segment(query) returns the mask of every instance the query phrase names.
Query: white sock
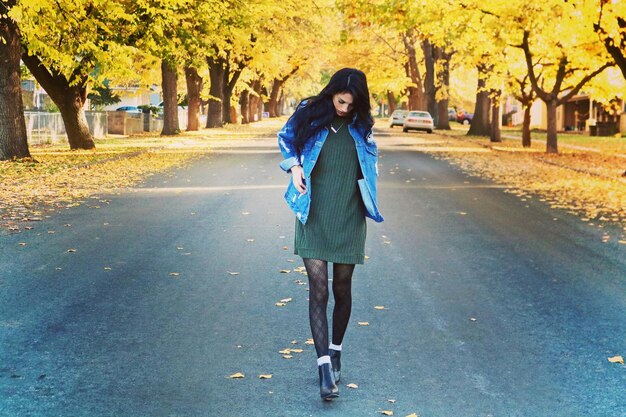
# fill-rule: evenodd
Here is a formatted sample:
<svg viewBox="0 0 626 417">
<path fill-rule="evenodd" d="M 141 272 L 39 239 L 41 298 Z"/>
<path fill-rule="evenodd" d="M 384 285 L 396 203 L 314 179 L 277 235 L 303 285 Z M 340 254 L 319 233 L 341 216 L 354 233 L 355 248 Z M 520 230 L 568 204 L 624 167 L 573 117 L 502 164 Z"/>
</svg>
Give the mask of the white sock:
<svg viewBox="0 0 626 417">
<path fill-rule="evenodd" d="M 327 363 L 329 364 L 331 363 L 330 356 L 326 355 L 327 356 L 323 356 L 317 359 L 317 363 L 319 367 L 320 366 Z"/>
<path fill-rule="evenodd" d="M 329 349 L 331 349 L 337 351 L 341 351 L 342 349 L 342 345 L 335 345 L 331 343 L 330 342 Z"/>
</svg>

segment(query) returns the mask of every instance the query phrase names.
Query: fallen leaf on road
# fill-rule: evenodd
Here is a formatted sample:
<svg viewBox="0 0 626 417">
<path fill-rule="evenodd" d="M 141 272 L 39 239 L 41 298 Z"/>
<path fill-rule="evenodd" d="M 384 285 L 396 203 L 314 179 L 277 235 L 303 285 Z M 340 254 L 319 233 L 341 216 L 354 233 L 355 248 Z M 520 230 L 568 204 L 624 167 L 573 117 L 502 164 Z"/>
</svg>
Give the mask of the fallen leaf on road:
<svg viewBox="0 0 626 417">
<path fill-rule="evenodd" d="M 247 242 L 253 242 L 256 240 L 252 239 L 247 239 Z"/>
<path fill-rule="evenodd" d="M 385 410 L 379 412 L 381 413 L 381 414 L 389 416 L 393 416 L 393 411 Z"/>
<path fill-rule="evenodd" d="M 24 242 L 21 242 L 17 244 L 20 246 L 25 246 L 28 244 Z"/>
<path fill-rule="evenodd" d="M 260 376 L 259 374 L 259 379 L 270 379 L 272 378 L 272 374 L 261 374 Z"/>
<path fill-rule="evenodd" d="M 305 344 L 310 345 L 314 345 L 314 342 L 312 338 L 310 338 L 306 340 L 305 343 Z"/>
<path fill-rule="evenodd" d="M 292 298 L 283 298 L 285 299 L 281 299 L 280 302 L 283 303 L 288 303 L 292 301 Z"/>
<path fill-rule="evenodd" d="M 283 355 L 283 358 L 286 359 L 290 359 L 294 356 L 290 355 Z"/>
<path fill-rule="evenodd" d="M 298 344 L 298 341 L 297 340 L 293 340 L 292 339 L 291 344 L 295 344 L 293 345 Z"/>
<path fill-rule="evenodd" d="M 463 215 L 464 216 L 468 214 L 465 212 L 459 211 L 461 212 L 456 212 L 460 215 Z"/>
<path fill-rule="evenodd" d="M 288 246 L 283 246 L 282 249 L 284 250 L 288 250 L 289 249 Z"/>
<path fill-rule="evenodd" d="M 379 310 L 383 310 L 386 308 L 383 306 L 374 306 L 375 309 Z"/>
<path fill-rule="evenodd" d="M 608 358 L 608 361 L 612 363 L 617 363 L 624 364 L 624 360 L 622 356 L 616 356 Z"/>
<path fill-rule="evenodd" d="M 419 417 L 416 413 L 412 413 L 412 414 L 405 416 L 408 417 Z"/>
<path fill-rule="evenodd" d="M 49 234 L 53 234 L 57 233 L 53 230 L 50 230 L 46 232 Z"/>
<path fill-rule="evenodd" d="M 170 273 L 169 274 L 169 275 L 175 277 L 180 276 L 180 273 L 176 272 L 172 272 Z"/>
<path fill-rule="evenodd" d="M 303 349 L 290 349 L 292 353 L 302 353 L 303 351 Z"/>
<path fill-rule="evenodd" d="M 184 250 L 184 247 L 177 247 L 177 250 Z"/>
<path fill-rule="evenodd" d="M 291 272 L 291 270 L 287 269 L 283 269 L 278 272 L 283 273 L 285 273 L 286 274 Z"/>
<path fill-rule="evenodd" d="M 358 322 L 358 325 L 363 326 L 369 326 L 369 322 Z"/>
<path fill-rule="evenodd" d="M 366 255 L 364 258 L 365 258 L 365 260 L 371 259 L 370 258 L 370 257 Z"/>
<path fill-rule="evenodd" d="M 276 305 L 274 306 L 283 307 L 287 305 L 286 303 L 278 302 L 274 304 Z"/>
<path fill-rule="evenodd" d="M 233 272 L 227 271 L 228 274 L 234 276 L 234 275 L 238 275 L 241 273 L 237 272 Z"/>
<path fill-rule="evenodd" d="M 243 212 L 240 214 L 244 215 L 248 215 L 251 213 L 249 212 Z"/>
<path fill-rule="evenodd" d="M 626 240 L 619 240 L 618 242 L 621 244 L 626 244 Z"/>
<path fill-rule="evenodd" d="M 307 283 L 301 280 L 296 280 L 293 282 L 299 285 L 307 285 Z"/>
<path fill-rule="evenodd" d="M 232 379 L 245 378 L 245 375 L 242 373 L 237 373 L 230 375 L 228 378 Z"/>
<path fill-rule="evenodd" d="M 67 252 L 70 253 L 74 253 L 78 250 L 71 248 L 73 249 L 68 249 Z"/>
<path fill-rule="evenodd" d="M 469 318 L 469 320 L 473 322 L 477 321 L 477 319 L 473 317 Z"/>
<path fill-rule="evenodd" d="M 394 399 L 388 399 L 387 402 L 392 403 L 396 403 L 396 400 Z"/>
<path fill-rule="evenodd" d="M 358 385 L 354 383 L 349 383 L 351 384 L 347 384 L 346 387 L 354 389 L 357 389 L 358 387 Z"/>
<path fill-rule="evenodd" d="M 113 269 L 110 267 L 104 267 L 104 270 L 109 271 Z"/>
</svg>

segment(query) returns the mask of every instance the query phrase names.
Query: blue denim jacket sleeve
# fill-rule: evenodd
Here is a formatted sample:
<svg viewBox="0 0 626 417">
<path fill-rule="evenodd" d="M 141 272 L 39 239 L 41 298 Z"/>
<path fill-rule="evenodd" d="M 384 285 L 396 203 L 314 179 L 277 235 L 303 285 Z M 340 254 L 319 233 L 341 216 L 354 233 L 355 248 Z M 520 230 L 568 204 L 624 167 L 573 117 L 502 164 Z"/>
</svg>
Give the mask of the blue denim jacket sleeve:
<svg viewBox="0 0 626 417">
<path fill-rule="evenodd" d="M 279 147 L 284 159 L 280 164 L 280 168 L 289 173 L 292 167 L 301 163 L 299 154 L 294 144 L 295 134 L 292 117 L 291 117 L 278 133 L 278 141 Z"/>
</svg>

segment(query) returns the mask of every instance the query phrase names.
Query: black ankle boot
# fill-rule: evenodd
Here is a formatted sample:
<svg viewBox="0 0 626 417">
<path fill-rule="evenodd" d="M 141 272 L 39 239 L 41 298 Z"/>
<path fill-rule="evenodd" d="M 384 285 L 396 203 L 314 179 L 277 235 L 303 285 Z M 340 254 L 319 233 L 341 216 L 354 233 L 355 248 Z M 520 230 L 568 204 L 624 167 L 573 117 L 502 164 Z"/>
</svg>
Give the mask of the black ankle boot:
<svg viewBox="0 0 626 417">
<path fill-rule="evenodd" d="M 318 367 L 320 383 L 320 394 L 322 399 L 329 401 L 339 396 L 339 392 L 338 388 L 334 382 L 334 380 L 331 369 L 331 364 L 326 363 L 319 366 Z"/>
<path fill-rule="evenodd" d="M 335 384 L 339 383 L 340 382 L 341 372 L 341 351 L 337 351 L 332 349 L 329 350 L 330 360 L 331 358 L 332 371 L 334 378 Z"/>
</svg>

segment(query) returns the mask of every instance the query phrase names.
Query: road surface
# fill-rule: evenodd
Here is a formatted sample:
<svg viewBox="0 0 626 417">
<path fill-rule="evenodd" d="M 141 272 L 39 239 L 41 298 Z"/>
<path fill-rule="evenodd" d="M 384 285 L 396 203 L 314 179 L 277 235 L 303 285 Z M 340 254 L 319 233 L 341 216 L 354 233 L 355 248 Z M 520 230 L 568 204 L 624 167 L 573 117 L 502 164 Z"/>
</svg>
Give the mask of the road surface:
<svg viewBox="0 0 626 417">
<path fill-rule="evenodd" d="M 626 354 L 626 258 L 623 244 L 602 242 L 602 231 L 534 199 L 526 201 L 504 191 L 504 187 L 462 173 L 453 166 L 406 146 L 419 133 L 397 139 L 387 130 L 377 137 L 381 148 L 379 197 L 385 223 L 368 223 L 367 262 L 355 270 L 353 316 L 344 344 L 341 398 L 328 404 L 319 400 L 314 348 L 304 342 L 309 338 L 306 277 L 295 270 L 303 264 L 293 253 L 294 218 L 281 198 L 288 178 L 277 167 L 281 159 L 274 140 L 252 140 L 219 147 L 187 168 L 155 176 L 137 188 L 112 196 L 104 194 L 34 225 L 34 230 L 0 237 L 0 416 L 375 416 L 386 410 L 403 417 L 415 413 L 422 417 L 530 416 L 535 417 L 626 417 L 626 366 L 609 362 L 607 358 Z M 286 360 L 284 349 L 302 349 Z M 240 372 L 245 378 L 227 378 Z"/>
</svg>

